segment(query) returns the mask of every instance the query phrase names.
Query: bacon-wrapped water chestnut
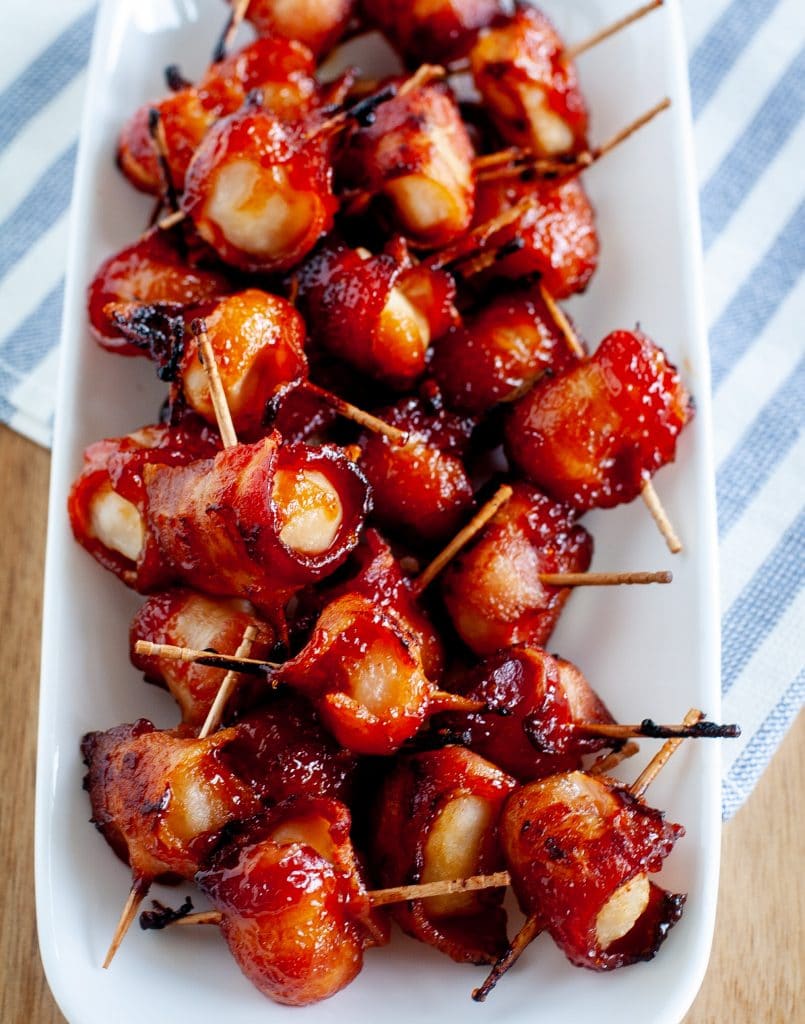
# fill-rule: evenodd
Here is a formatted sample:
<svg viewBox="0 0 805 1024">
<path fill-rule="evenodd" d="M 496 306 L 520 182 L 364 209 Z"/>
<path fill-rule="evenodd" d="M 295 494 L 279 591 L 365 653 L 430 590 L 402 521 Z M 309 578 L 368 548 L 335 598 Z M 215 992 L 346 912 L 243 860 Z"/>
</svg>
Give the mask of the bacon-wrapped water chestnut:
<svg viewBox="0 0 805 1024">
<path fill-rule="evenodd" d="M 87 734 L 82 741 L 82 753 L 88 769 L 84 784 L 91 800 L 93 822 L 119 856 L 130 864 L 135 881 L 146 885 L 157 878 L 192 878 L 225 826 L 258 813 L 262 807 L 252 792 L 226 765 L 222 754 L 237 733 L 226 729 L 204 739 L 183 738 L 170 731 L 160 731 L 144 718 L 133 724 Z"/>
<path fill-rule="evenodd" d="M 383 884 L 389 886 L 456 879 L 499 870 L 503 866 L 497 838 L 497 824 L 505 798 L 516 787 L 513 779 L 482 757 L 462 747 L 450 746 L 401 758 L 379 794 L 372 862 Z M 458 962 L 492 963 L 506 947 L 506 913 L 502 906 L 503 890 L 486 890 L 434 897 L 396 905 L 392 912 L 404 931 L 446 953 Z"/>
<path fill-rule="evenodd" d="M 256 821 L 238 841 L 225 848 L 195 877 L 198 885 L 222 914 L 220 926 L 225 939 L 241 970 L 263 994 L 280 1003 L 299 1007 L 330 997 L 355 979 L 362 966 L 364 949 L 386 942 L 389 935 L 381 919 L 371 909 L 349 838 L 351 819 L 346 807 L 334 800 L 304 799 L 278 806 L 261 821 Z"/>
<path fill-rule="evenodd" d="M 209 129 L 219 119 L 238 110 L 253 90 L 260 90 L 261 105 L 282 118 L 299 118 L 316 102 L 318 86 L 314 77 L 315 63 L 312 53 L 298 41 L 276 37 L 259 39 L 235 54 L 211 66 L 197 86 L 188 85 L 158 101 L 141 106 L 123 128 L 118 145 L 118 162 L 122 171 L 136 188 L 158 195 L 165 191 L 165 185 L 152 135 L 151 110 L 158 110 L 165 146 L 165 157 L 173 186 L 181 193 L 192 157 Z"/>
<path fill-rule="evenodd" d="M 332 189 L 331 140 L 327 132 L 315 132 L 315 120 L 286 123 L 269 112 L 250 104 L 238 112 L 222 120 L 212 127 L 199 147 L 189 167 L 181 205 L 203 239 L 209 243 L 225 263 L 250 271 L 280 272 L 294 266 L 311 250 L 320 236 L 331 228 L 337 205 Z"/>
<path fill-rule="evenodd" d="M 401 533 L 416 543 L 445 540 L 455 533 L 468 518 L 474 504 L 472 487 L 463 459 L 475 421 L 451 413 L 422 399 L 410 397 L 376 413 L 380 418 L 409 434 L 408 444 L 400 445 L 377 433 L 364 433 L 360 441 L 362 452 L 359 463 L 372 489 L 374 519 L 383 527 Z"/>
<path fill-rule="evenodd" d="M 455 682 L 462 695 L 487 703 L 491 710 L 448 714 L 442 720 L 449 734 L 460 738 L 463 744 L 494 763 L 521 781 L 528 781 L 559 772 L 581 768 L 581 757 L 611 744 L 605 739 L 587 734 L 576 728 L 576 723 L 611 723 L 615 720 L 576 666 L 537 647 L 517 645 L 493 655 Z"/>
<path fill-rule="evenodd" d="M 361 6 L 366 20 L 384 34 L 392 46 L 414 65 L 426 60 L 441 63 L 462 56 L 473 41 L 478 29 L 490 24 L 500 9 L 500 0 L 386 0 L 362 0 Z"/>
<path fill-rule="evenodd" d="M 474 81 L 499 132 L 510 143 L 525 148 L 542 157 L 554 157 L 575 154 L 586 148 L 587 111 L 572 62 L 565 57 L 563 42 L 546 16 L 531 4 L 518 4 L 512 17 L 502 16 L 481 34 L 469 54 Z"/>
<path fill-rule="evenodd" d="M 424 373 L 427 353 L 432 340 L 444 333 L 458 317 L 454 307 L 455 285 L 450 274 L 415 264 L 401 240 L 393 240 L 384 252 L 374 255 L 363 249 L 353 250 L 342 244 L 332 243 L 315 253 L 298 272 L 299 305 L 309 324 L 313 340 L 334 355 L 374 378 L 396 388 L 408 388 Z"/>
<path fill-rule="evenodd" d="M 505 290 L 475 312 L 466 315 L 436 342 L 429 365 L 429 372 L 438 385 L 445 402 L 450 408 L 479 416 L 499 403 L 514 400 L 546 373 L 558 373 L 571 366 L 576 360 L 537 288 L 527 286 Z"/>
<path fill-rule="evenodd" d="M 494 245 L 505 253 L 486 272 L 485 277 L 520 278 L 538 274 L 551 296 L 560 299 L 584 290 L 597 267 L 599 248 L 593 208 L 578 177 L 567 177 L 557 181 L 535 180 L 527 173 L 521 177 L 511 177 L 479 182 L 476 192 L 475 224 L 482 224 L 522 203 L 524 211 L 513 221 L 494 235 Z"/>
<path fill-rule="evenodd" d="M 326 55 L 342 36 L 354 12 L 355 0 L 274 0 L 251 0 L 247 7 L 245 17 L 254 27 L 260 36 L 280 36 L 289 40 L 297 40 L 304 44 L 317 56 Z"/>
<path fill-rule="evenodd" d="M 247 627 L 252 626 L 257 630 L 251 649 L 251 657 L 268 658 L 276 640 L 274 630 L 254 614 L 254 610 L 248 602 L 238 599 L 212 598 L 185 588 L 178 588 L 154 595 L 146 600 L 133 619 L 130 629 L 130 657 L 134 666 L 144 672 L 147 681 L 166 687 L 177 702 L 181 711 L 183 727 L 196 730 L 203 724 L 220 687 L 224 674 L 221 670 L 189 662 L 135 653 L 136 642 L 143 640 L 158 644 L 166 644 L 203 650 L 210 649 L 225 655 L 235 655 Z"/>
<path fill-rule="evenodd" d="M 368 487 L 362 475 L 341 449 L 331 446 L 282 445 L 278 433 L 256 442 L 228 448 L 214 457 L 188 459 L 186 450 L 145 446 L 153 434 L 163 442 L 177 433 L 166 428 L 152 428 L 132 436 L 92 445 L 85 454 L 85 468 L 72 488 L 69 506 L 75 537 L 100 562 L 142 593 L 181 583 L 209 594 L 248 599 L 273 622 L 293 592 L 334 572 L 356 545 L 368 506 Z"/>
<path fill-rule="evenodd" d="M 277 670 L 274 679 L 292 686 L 311 700 L 325 726 L 343 746 L 360 754 L 385 755 L 392 753 L 419 730 L 428 715 L 443 709 L 443 694 L 438 695 L 423 669 L 421 653 L 414 634 L 390 607 L 384 608 L 357 592 L 349 592 L 329 602 L 321 614 L 308 643 L 296 657 Z"/>
<path fill-rule="evenodd" d="M 593 355 L 557 377 L 540 382 L 511 408 L 506 425 L 506 450 L 515 467 L 551 495 L 579 509 L 608 508 L 634 499 L 640 492 L 645 480 L 663 465 L 674 460 L 677 437 L 694 412 L 692 401 L 676 370 L 663 351 L 641 332 L 617 331 L 607 336 Z"/>
<path fill-rule="evenodd" d="M 178 379 L 186 404 L 211 424 L 216 422 L 206 371 L 199 356 L 198 337 L 192 332 L 192 324 L 197 319 L 205 325 L 236 433 L 244 441 L 262 435 L 267 404 L 282 385 L 307 377 L 308 367 L 304 349 L 306 330 L 302 317 L 287 300 L 255 288 L 251 288 L 225 297 L 181 308 L 175 306 L 124 304 L 117 306 L 112 314 L 114 321 L 124 335 L 157 362 L 163 379 Z"/>
<path fill-rule="evenodd" d="M 356 125 L 348 137 L 338 162 L 339 177 L 347 190 L 358 190 L 365 196 L 382 197 L 384 209 L 393 227 L 417 245 L 433 248 L 444 246 L 464 233 L 472 220 L 474 204 L 473 148 L 456 103 L 443 86 L 430 84 L 407 90 L 401 88 L 395 96 L 375 109 L 371 123 Z"/>
<path fill-rule="evenodd" d="M 539 578 L 541 573 L 583 572 L 588 569 L 592 555 L 592 539 L 583 527 L 576 523 L 574 510 L 555 502 L 530 485 L 518 481 L 513 486 L 513 495 L 484 528 L 472 545 L 462 551 L 449 565 L 442 576 L 442 594 L 454 626 L 466 644 L 477 654 L 484 656 L 516 643 L 545 646 L 570 593 L 569 588 L 543 584 Z"/>
<path fill-rule="evenodd" d="M 554 775 L 519 789 L 508 800 L 500 822 L 501 844 L 517 898 L 526 915 L 537 917 L 573 964 L 597 970 L 607 970 L 653 958 L 671 926 L 679 919 L 685 897 L 667 892 L 649 880 L 648 874 L 659 871 L 665 858 L 685 829 L 665 821 L 663 813 L 647 806 L 614 780 L 574 772 Z"/>
<path fill-rule="evenodd" d="M 140 575 L 139 561 L 145 544 L 145 519 L 146 492 L 143 478 L 145 465 L 151 462 L 174 466 L 213 457 L 220 447 L 218 435 L 200 420 L 189 417 L 178 427 L 159 425 L 147 426 L 121 438 L 101 440 L 85 449 L 83 470 L 73 484 L 68 499 L 68 513 L 75 538 L 103 566 L 116 574 L 129 586 L 138 587 Z"/>
<path fill-rule="evenodd" d="M 347 803 L 351 800 L 358 759 L 354 754 L 340 747 L 322 727 L 310 704 L 298 695 L 286 691 L 236 719 L 234 739 L 224 752 L 225 761 L 265 804 L 272 805 L 294 797 L 328 797 Z"/>
<path fill-rule="evenodd" d="M 115 304 L 130 303 L 148 304 L 166 303 L 184 307 L 230 293 L 232 286 L 223 274 L 193 265 L 177 247 L 170 234 L 154 228 L 135 243 L 107 258 L 100 266 L 88 289 L 87 297 L 90 328 L 95 338 L 104 348 L 126 355 L 140 355 L 143 347 L 128 340 L 113 316 Z"/>
</svg>

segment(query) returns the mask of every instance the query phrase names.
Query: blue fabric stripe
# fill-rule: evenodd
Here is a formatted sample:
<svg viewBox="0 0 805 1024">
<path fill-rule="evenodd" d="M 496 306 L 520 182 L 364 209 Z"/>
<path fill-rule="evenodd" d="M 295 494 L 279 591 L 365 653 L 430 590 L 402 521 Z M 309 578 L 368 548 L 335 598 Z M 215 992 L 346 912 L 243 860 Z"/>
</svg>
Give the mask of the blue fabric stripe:
<svg viewBox="0 0 805 1024">
<path fill-rule="evenodd" d="M 89 56 L 95 13 L 94 7 L 74 21 L 0 94 L 0 150 L 5 149 L 30 119 L 34 116 L 64 89 L 85 67 Z"/>
<path fill-rule="evenodd" d="M 799 123 L 805 110 L 805 47 L 789 65 L 752 120 L 701 190 L 702 226 L 703 245 L 706 252 L 738 209 L 748 193 L 783 146 Z"/>
<path fill-rule="evenodd" d="M 802 554 L 805 543 L 805 508 L 803 510 L 722 618 L 723 657 L 722 678 L 722 693 L 728 693 L 748 661 L 767 635 L 771 633 L 805 582 L 805 565 Z"/>
<path fill-rule="evenodd" d="M 723 382 L 732 366 L 738 361 L 764 329 L 778 308 L 796 284 L 805 269 L 805 201 L 804 199 L 761 260 L 752 269 L 730 303 L 710 330 L 710 343 L 713 389 L 717 390 Z"/>
<path fill-rule="evenodd" d="M 67 210 L 72 192 L 73 176 L 77 147 L 77 143 L 73 143 L 57 158 L 37 181 L 22 201 L 0 226 L 0 237 L 5 241 L 0 253 L 0 280 L 26 254 L 29 249 L 56 221 Z"/>
<path fill-rule="evenodd" d="M 740 518 L 751 501 L 796 441 L 799 434 L 805 426 L 805 357 L 803 357 L 792 374 L 787 378 L 755 419 L 719 468 L 716 479 L 719 535 L 722 539 Z"/>
<path fill-rule="evenodd" d="M 725 820 L 731 817 L 744 801 L 768 763 L 786 731 L 805 702 L 805 667 L 796 677 L 731 767 L 725 782 L 722 813 Z"/>
<path fill-rule="evenodd" d="M 741 53 L 780 0 L 733 0 L 697 47 L 690 59 L 689 66 L 692 106 L 694 117 L 698 115 L 710 99 Z"/>
<path fill-rule="evenodd" d="M 34 312 L 29 315 L 17 329 L 7 336 L 0 347 L 0 359 L 12 370 L 21 375 L 29 374 L 58 343 L 59 339 L 64 290 L 64 277 L 54 288 L 48 293 Z"/>
</svg>

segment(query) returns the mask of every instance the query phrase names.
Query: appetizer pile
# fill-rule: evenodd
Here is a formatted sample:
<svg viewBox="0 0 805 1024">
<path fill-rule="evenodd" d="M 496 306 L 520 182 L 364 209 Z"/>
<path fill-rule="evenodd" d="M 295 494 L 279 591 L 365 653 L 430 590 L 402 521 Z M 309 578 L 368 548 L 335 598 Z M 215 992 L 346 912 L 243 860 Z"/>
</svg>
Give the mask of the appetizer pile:
<svg viewBox="0 0 805 1024">
<path fill-rule="evenodd" d="M 196 84 L 169 67 L 167 96 L 136 111 L 119 135 L 118 166 L 135 187 L 157 198 L 151 228 L 100 266 L 87 293 L 91 333 L 107 351 L 150 359 L 168 394 L 155 422 L 89 446 L 68 502 L 75 539 L 103 566 L 146 597 L 131 625 L 131 659 L 148 680 L 171 691 L 181 715 L 176 728 L 161 731 L 144 719 L 83 737 L 93 822 L 132 872 L 132 888 L 104 966 L 109 963 L 153 882 L 194 882 L 214 909 L 197 914 L 155 905 L 141 925 L 216 924 L 242 971 L 266 996 L 293 1006 L 325 999 L 357 977 L 367 948 L 388 942 L 390 921 L 458 962 L 495 965 L 479 1000 L 539 932 L 547 930 L 573 963 L 603 971 L 653 957 L 685 902 L 651 880 L 683 831 L 642 799 L 650 780 L 683 736 L 735 735 L 692 711 L 679 726 L 619 725 L 577 667 L 544 649 L 574 586 L 670 581 L 670 573 L 589 573 L 594 543 L 580 516 L 643 496 L 675 551 L 680 546 L 650 484 L 692 416 L 692 399 L 662 349 L 638 330 L 614 330 L 591 355 L 556 302 L 586 288 L 597 266 L 599 240 L 581 172 L 666 103 L 601 147 L 592 147 L 573 57 L 621 25 L 569 49 L 538 9 L 490 0 L 236 1 L 212 64 Z M 367 82 L 356 69 L 323 81 L 316 68 L 340 40 L 378 29 L 401 56 L 407 73 Z M 631 788 L 606 775 L 643 737 L 672 737 Z M 527 920 L 511 942 L 502 897 L 510 883 Z M 258 33 L 254 42 L 235 52 L 233 38 L 244 16 Z"/>
</svg>

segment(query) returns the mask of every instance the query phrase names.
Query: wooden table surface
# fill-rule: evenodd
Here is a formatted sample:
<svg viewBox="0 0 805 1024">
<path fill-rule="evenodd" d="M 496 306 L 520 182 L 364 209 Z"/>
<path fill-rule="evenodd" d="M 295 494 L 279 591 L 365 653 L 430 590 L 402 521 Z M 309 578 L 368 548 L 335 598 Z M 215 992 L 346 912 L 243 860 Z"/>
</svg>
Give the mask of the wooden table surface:
<svg viewBox="0 0 805 1024">
<path fill-rule="evenodd" d="M 1 1024 L 53 1024 L 64 1021 L 49 993 L 39 959 L 35 923 L 33 883 L 33 808 L 41 600 L 49 459 L 46 452 L 0 426 L 0 563 L 5 567 L 0 595 L 0 620 L 3 624 L 5 737 L 0 750 L 0 851 L 4 868 L 0 882 L 0 1018 Z M 803 939 L 804 899 L 797 868 L 802 867 L 804 852 L 801 795 L 805 789 L 805 716 L 800 716 L 754 793 L 724 831 L 721 881 L 714 949 L 704 984 L 685 1024 L 795 1021 L 802 1010 L 801 969 L 805 951 Z M 636 1008 L 623 1019 L 643 1017 Z"/>
</svg>

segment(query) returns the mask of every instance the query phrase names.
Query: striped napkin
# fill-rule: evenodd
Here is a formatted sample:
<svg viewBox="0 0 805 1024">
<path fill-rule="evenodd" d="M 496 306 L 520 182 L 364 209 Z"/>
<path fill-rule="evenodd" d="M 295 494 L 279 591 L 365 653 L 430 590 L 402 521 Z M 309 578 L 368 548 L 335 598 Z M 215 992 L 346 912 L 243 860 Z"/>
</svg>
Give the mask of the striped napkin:
<svg viewBox="0 0 805 1024">
<path fill-rule="evenodd" d="M 805 434 L 802 429 L 805 412 L 805 207 L 802 168 L 805 158 L 805 9 L 801 0 L 685 0 L 685 13 L 700 189 L 714 395 L 718 509 L 721 556 L 724 720 L 743 724 L 742 740 L 723 745 L 723 811 L 731 817 L 747 796 L 801 705 L 805 691 L 805 570 Z M 94 0 L 40 0 L 33 14 L 26 4 L 6 2 L 0 18 L 0 294 L 0 419 L 42 445 L 49 445 L 52 424 L 68 218 L 80 109 L 95 12 Z"/>
</svg>

